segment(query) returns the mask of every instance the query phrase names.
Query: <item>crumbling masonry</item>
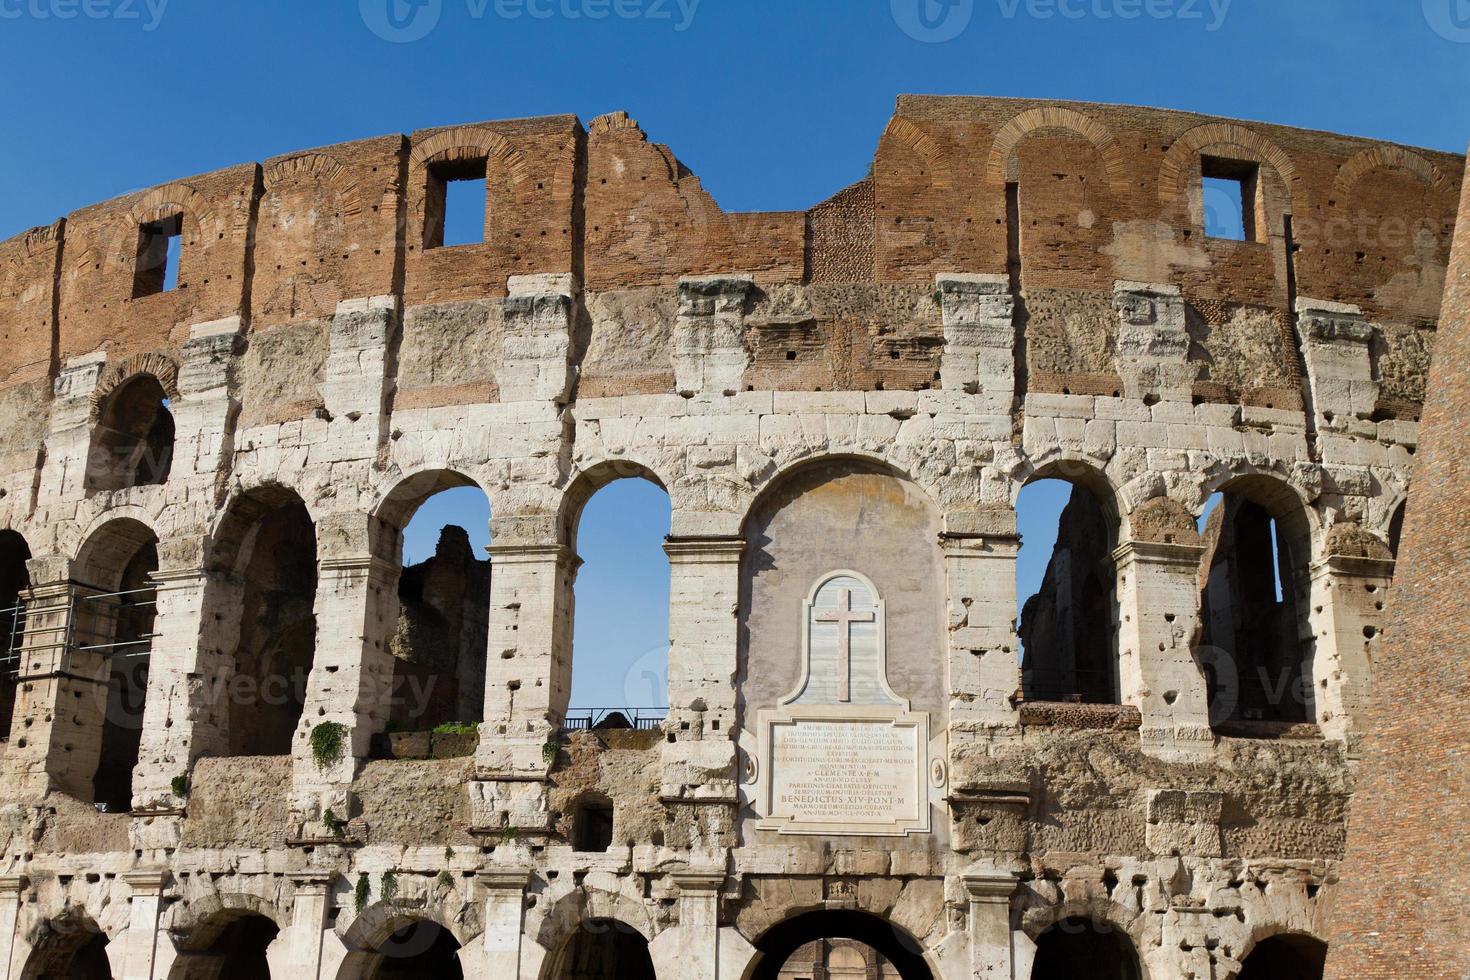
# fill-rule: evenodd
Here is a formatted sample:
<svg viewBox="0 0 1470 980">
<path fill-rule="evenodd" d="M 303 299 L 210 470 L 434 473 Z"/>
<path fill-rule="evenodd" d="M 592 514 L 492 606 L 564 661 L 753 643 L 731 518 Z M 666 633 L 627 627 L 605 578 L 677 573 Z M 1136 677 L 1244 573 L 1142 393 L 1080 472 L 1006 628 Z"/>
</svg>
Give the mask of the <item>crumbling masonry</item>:
<svg viewBox="0 0 1470 980">
<path fill-rule="evenodd" d="M 89 208 L 0 244 L 0 582 L 15 653 L 0 698 L 11 712 L 0 772 L 0 977 L 478 977 L 732 980 L 773 975 L 790 952 L 862 939 L 904 978 L 1048 978 L 1086 961 L 1099 976 L 1159 980 L 1312 975 L 1333 932 L 1357 767 L 1448 268 L 1465 159 L 1364 140 L 1148 109 L 990 99 L 902 97 L 867 178 L 804 213 L 724 213 L 679 160 L 622 113 L 476 124 L 332 146 L 171 183 Z M 657 730 L 567 731 L 577 516 L 599 486 L 627 475 L 654 479 L 672 498 L 669 717 Z M 889 721 L 917 762 L 895 765 L 894 814 L 850 825 L 815 821 L 780 790 L 793 764 L 770 748 L 785 724 Z M 1037 478 L 1063 478 L 1096 503 L 1028 625 L 1025 678 L 1016 613 L 1017 496 Z M 402 569 L 402 531 L 422 500 L 453 485 L 482 487 L 493 510 L 488 568 L 451 535 L 429 565 Z M 446 182 L 485 178 L 484 243 L 442 247 Z M 1207 235 L 1208 177 L 1237 183 L 1244 241 Z M 454 679 L 426 715 L 404 716 L 401 693 L 416 669 Z M 162 274 L 177 241 L 176 284 Z M 1200 532 L 1208 498 L 1226 496 Z"/>
</svg>

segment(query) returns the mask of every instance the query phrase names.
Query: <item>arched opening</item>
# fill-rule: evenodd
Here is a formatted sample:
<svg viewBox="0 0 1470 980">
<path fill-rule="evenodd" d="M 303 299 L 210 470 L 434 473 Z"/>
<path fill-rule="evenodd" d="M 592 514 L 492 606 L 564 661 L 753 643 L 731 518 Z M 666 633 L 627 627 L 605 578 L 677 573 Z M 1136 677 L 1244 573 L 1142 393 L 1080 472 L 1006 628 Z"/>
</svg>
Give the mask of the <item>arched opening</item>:
<svg viewBox="0 0 1470 980">
<path fill-rule="evenodd" d="M 594 727 L 616 708 L 633 728 L 653 728 L 667 715 L 669 630 L 670 564 L 662 546 L 671 528 L 672 512 L 668 494 L 642 471 L 611 475 L 588 486 L 592 494 L 574 511 L 575 523 L 569 538 L 580 561 L 574 584 L 572 666 L 569 709 L 565 726 L 569 731 Z"/>
<path fill-rule="evenodd" d="M 1071 917 L 1056 923 L 1038 938 L 1031 980 L 1073 980 L 1078 977 L 1086 977 L 1090 980 L 1141 980 L 1141 969 L 1137 953 L 1132 942 L 1124 932 L 1108 924 L 1087 918 Z"/>
<path fill-rule="evenodd" d="M 881 918 L 858 911 L 829 909 L 805 913 L 772 927 L 755 944 L 757 955 L 748 980 L 816 980 L 821 977 L 897 977 L 903 980 L 932 980 L 933 975 L 925 959 L 921 945 L 905 931 Z M 860 964 L 863 969 L 880 971 L 861 974 L 853 972 Z M 833 965 L 846 972 L 829 972 Z M 810 966 L 813 972 L 802 972 Z"/>
<path fill-rule="evenodd" d="M 171 468 L 175 437 L 175 426 L 167 393 L 157 378 L 150 374 L 138 374 L 110 393 L 101 407 L 87 465 L 86 487 L 90 491 L 112 491 L 134 486 L 163 484 L 167 481 Z"/>
<path fill-rule="evenodd" d="M 459 957 L 460 944 L 449 929 L 427 919 L 413 919 L 402 924 L 369 951 L 348 957 L 340 976 L 361 980 L 463 980 L 464 974 Z"/>
<path fill-rule="evenodd" d="M 1309 606 L 1307 565 L 1311 536 L 1301 504 L 1287 488 L 1271 481 L 1247 479 L 1227 487 L 1208 500 L 1200 525 L 1205 552 L 1201 563 L 1202 621 L 1198 657 L 1207 677 L 1212 723 L 1237 725 L 1243 735 L 1256 723 L 1302 723 L 1314 720 L 1311 671 L 1312 635 L 1306 613 Z"/>
<path fill-rule="evenodd" d="M 1407 501 L 1405 501 L 1396 508 L 1391 519 L 1389 529 L 1389 543 L 1390 551 L 1394 559 L 1397 560 L 1403 532 Z"/>
<path fill-rule="evenodd" d="M 1328 946 L 1316 938 L 1300 934 L 1283 934 L 1266 939 L 1257 944 L 1246 958 L 1237 980 L 1322 980 L 1324 975 Z"/>
<path fill-rule="evenodd" d="M 92 782 L 93 801 L 102 812 L 128 812 L 131 808 L 133 771 L 139 756 L 156 611 L 156 586 L 152 579 L 158 568 L 157 539 L 150 529 L 136 520 L 122 519 L 109 522 L 91 536 L 78 556 L 72 622 L 72 655 L 80 660 L 99 659 L 106 667 L 101 673 L 109 678 L 101 722 L 98 762 Z"/>
<path fill-rule="evenodd" d="M 1022 650 L 1023 693 L 1027 701 L 1115 704 L 1120 700 L 1116 646 L 1114 549 L 1117 543 L 1117 524 L 1092 489 L 1082 483 L 1044 477 L 1025 486 L 1017 501 L 1017 521 L 1022 543 L 1017 563 L 1018 632 Z"/>
<path fill-rule="evenodd" d="M 599 793 L 589 792 L 578 799 L 573 815 L 572 840 L 575 851 L 605 853 L 611 848 L 614 837 L 614 806 L 609 798 Z"/>
<path fill-rule="evenodd" d="M 315 528 L 304 502 L 289 490 L 274 487 L 252 490 L 234 501 L 218 531 L 215 560 L 223 580 L 214 607 L 240 615 L 236 637 L 232 658 L 233 672 L 225 687 L 229 755 L 236 756 L 277 756 L 290 754 L 296 726 L 300 719 L 315 651 L 317 564 Z"/>
<path fill-rule="evenodd" d="M 261 914 L 238 912 L 221 912 L 200 926 L 187 949 L 181 950 L 169 975 L 170 980 L 270 980 L 271 974 L 266 953 L 279 934 L 279 927 L 269 918 Z"/>
<path fill-rule="evenodd" d="M 79 922 L 52 922 L 44 926 L 45 933 L 35 945 L 22 974 L 22 980 L 111 980 L 113 973 L 107 953 L 108 937 L 90 919 Z"/>
<path fill-rule="evenodd" d="M 399 532 L 394 552 L 400 565 L 398 624 L 389 645 L 394 658 L 394 682 L 388 726 L 388 732 L 470 730 L 483 719 L 491 570 L 488 558 L 490 508 L 487 495 L 469 479 L 451 472 L 433 472 L 409 478 L 390 494 L 379 514 L 389 532 Z"/>
<path fill-rule="evenodd" d="M 546 980 L 657 980 L 645 937 L 628 925 L 613 919 L 587 919 L 566 940 L 558 952 Z"/>
<path fill-rule="evenodd" d="M 31 556 L 30 549 L 22 536 L 17 531 L 0 529 L 0 645 L 0 715 L 0 740 L 9 740 L 17 692 L 17 682 L 20 665 L 20 653 L 25 627 L 25 612 L 22 600 L 23 593 L 29 588 L 29 576 L 27 562 Z"/>
</svg>

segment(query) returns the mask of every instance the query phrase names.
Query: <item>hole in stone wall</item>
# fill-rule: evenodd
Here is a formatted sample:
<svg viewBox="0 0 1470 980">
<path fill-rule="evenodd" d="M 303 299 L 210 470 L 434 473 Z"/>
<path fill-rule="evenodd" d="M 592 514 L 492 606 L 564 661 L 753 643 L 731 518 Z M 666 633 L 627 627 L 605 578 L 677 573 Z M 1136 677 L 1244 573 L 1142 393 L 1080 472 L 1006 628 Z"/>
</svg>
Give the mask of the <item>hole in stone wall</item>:
<svg viewBox="0 0 1470 980">
<path fill-rule="evenodd" d="M 487 241 L 488 206 L 487 160 L 482 158 L 475 160 L 446 162 L 429 167 L 425 209 L 426 219 L 424 248 L 428 249 L 477 244 L 482 244 Z"/>
<path fill-rule="evenodd" d="M 573 846 L 576 851 L 603 853 L 611 848 L 614 838 L 614 808 L 611 800 L 599 794 L 587 794 L 578 804 L 573 823 Z"/>
<path fill-rule="evenodd" d="M 112 491 L 135 486 L 164 484 L 170 475 L 175 441 L 175 424 L 167 394 L 159 380 L 151 374 L 138 374 L 110 393 L 104 402 L 94 431 L 86 465 L 85 485 L 88 492 Z"/>
<path fill-rule="evenodd" d="M 173 290 L 178 286 L 178 274 L 182 256 L 182 213 L 140 226 L 136 256 L 133 297 L 139 298 Z"/>
<path fill-rule="evenodd" d="M 1201 160 L 1204 222 L 1206 237 L 1238 241 L 1257 241 L 1259 166 L 1251 162 L 1204 156 Z"/>
</svg>

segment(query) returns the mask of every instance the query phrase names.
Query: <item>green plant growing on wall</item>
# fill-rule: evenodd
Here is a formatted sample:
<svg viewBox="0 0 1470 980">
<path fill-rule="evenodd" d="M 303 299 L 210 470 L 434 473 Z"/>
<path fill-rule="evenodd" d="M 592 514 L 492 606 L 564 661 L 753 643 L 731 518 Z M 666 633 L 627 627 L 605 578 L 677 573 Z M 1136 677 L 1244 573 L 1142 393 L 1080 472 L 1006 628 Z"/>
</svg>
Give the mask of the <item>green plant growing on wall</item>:
<svg viewBox="0 0 1470 980">
<path fill-rule="evenodd" d="M 554 741 L 548 741 L 542 745 L 542 756 L 545 763 L 550 764 L 554 762 L 559 752 L 559 745 Z"/>
<path fill-rule="evenodd" d="M 479 726 L 473 723 L 455 722 L 445 722 L 432 729 L 432 735 L 473 735 L 478 734 Z"/>
<path fill-rule="evenodd" d="M 366 908 L 370 894 L 370 881 L 368 875 L 364 872 L 359 874 L 354 890 L 354 906 L 356 914 L 360 915 Z"/>
<path fill-rule="evenodd" d="M 347 730 L 342 724 L 334 722 L 324 722 L 314 727 L 310 734 L 310 743 L 313 759 L 319 769 L 324 769 L 340 761 L 344 753 Z"/>
<path fill-rule="evenodd" d="M 519 840 L 519 829 L 513 826 L 507 826 L 502 830 L 501 835 L 502 842 L 510 843 Z"/>
<path fill-rule="evenodd" d="M 189 774 L 183 773 L 172 778 L 171 783 L 171 791 L 175 797 L 182 799 L 188 796 L 191 788 Z"/>
<path fill-rule="evenodd" d="M 330 833 L 336 838 L 340 839 L 344 837 L 344 822 L 338 819 L 331 808 L 327 808 L 322 815 L 322 822 Z"/>
<path fill-rule="evenodd" d="M 380 892 L 382 899 L 386 902 L 392 902 L 396 896 L 397 890 L 397 880 L 396 871 L 390 870 L 383 873 L 380 880 Z"/>
<path fill-rule="evenodd" d="M 442 870 L 437 877 L 437 883 L 446 888 L 453 888 L 453 878 L 448 870 Z"/>
</svg>

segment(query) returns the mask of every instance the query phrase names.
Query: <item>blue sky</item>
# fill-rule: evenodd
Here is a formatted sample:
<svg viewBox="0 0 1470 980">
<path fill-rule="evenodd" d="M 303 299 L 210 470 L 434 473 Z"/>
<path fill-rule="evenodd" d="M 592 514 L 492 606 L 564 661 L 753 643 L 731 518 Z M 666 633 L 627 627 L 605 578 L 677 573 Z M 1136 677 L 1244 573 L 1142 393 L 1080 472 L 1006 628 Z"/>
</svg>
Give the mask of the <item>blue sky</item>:
<svg viewBox="0 0 1470 980">
<path fill-rule="evenodd" d="M 112 196 L 213 169 L 318 145 L 465 121 L 570 112 L 584 119 L 625 108 L 656 141 L 668 143 L 727 210 L 801 210 L 862 177 L 899 92 L 1049 97 L 1162 106 L 1315 128 L 1463 152 L 1470 129 L 1470 0 L 320 0 L 0 0 L 0 51 L 13 94 L 0 105 L 1 159 L 0 238 Z M 583 530 L 578 632 L 582 640 L 575 702 L 637 701 L 649 650 L 666 641 L 667 565 L 656 545 L 667 528 L 667 502 L 656 488 L 618 483 L 595 499 Z M 426 509 L 414 534 L 431 542 L 446 519 L 462 523 L 484 545 L 483 507 L 466 507 L 464 495 Z M 1042 572 L 1054 527 L 1023 515 L 1022 598 Z M 1060 502 L 1036 509 L 1054 516 Z"/>
</svg>

